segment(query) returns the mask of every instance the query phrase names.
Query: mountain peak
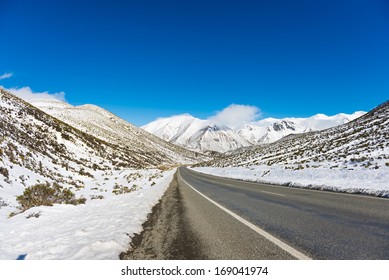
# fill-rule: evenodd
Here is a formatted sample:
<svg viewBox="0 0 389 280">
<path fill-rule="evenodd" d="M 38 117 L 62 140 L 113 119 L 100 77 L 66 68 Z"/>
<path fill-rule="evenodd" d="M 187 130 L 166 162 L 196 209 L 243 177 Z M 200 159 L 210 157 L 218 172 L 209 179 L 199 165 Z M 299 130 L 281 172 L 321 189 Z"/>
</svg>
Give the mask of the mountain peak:
<svg viewBox="0 0 389 280">
<path fill-rule="evenodd" d="M 340 114 L 333 116 L 329 116 L 322 114 L 318 114 L 308 118 L 286 118 L 282 119 L 270 118 L 244 124 L 239 129 L 232 129 L 222 124 L 213 121 L 212 119 L 204 120 L 199 119 L 187 114 L 165 118 L 161 118 L 142 127 L 144 129 L 167 141 L 180 145 L 186 148 L 204 152 L 205 151 L 215 151 L 223 153 L 236 148 L 246 147 L 252 145 L 274 142 L 290 134 L 302 133 L 310 131 L 314 131 L 321 130 L 346 123 L 360 116 L 365 113 L 360 111 L 353 114 Z M 227 141 L 231 141 L 235 143 L 232 147 Z"/>
</svg>

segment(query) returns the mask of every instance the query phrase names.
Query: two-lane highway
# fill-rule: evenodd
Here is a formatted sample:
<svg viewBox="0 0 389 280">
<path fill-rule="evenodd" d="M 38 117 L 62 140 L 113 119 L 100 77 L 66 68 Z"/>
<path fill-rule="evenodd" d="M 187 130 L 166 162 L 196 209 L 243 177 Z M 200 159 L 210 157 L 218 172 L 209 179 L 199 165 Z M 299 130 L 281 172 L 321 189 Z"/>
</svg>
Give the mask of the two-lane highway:
<svg viewBox="0 0 389 280">
<path fill-rule="evenodd" d="M 248 226 L 243 223 L 246 221 L 270 235 L 264 239 L 268 240 L 274 237 L 275 241 L 268 241 L 278 248 L 269 249 L 269 245 L 256 245 L 254 240 L 246 246 L 266 251 L 270 254 L 278 250 L 285 250 L 284 245 L 295 249 L 295 254 L 291 251 L 277 257 L 271 254 L 268 258 L 301 258 L 308 257 L 315 259 L 389 259 L 389 199 L 366 196 L 292 188 L 265 184 L 247 182 L 217 177 L 203 174 L 181 167 L 178 172 L 178 183 L 183 200 L 187 208 L 192 220 L 201 220 L 202 222 L 193 222 L 195 228 L 199 227 L 195 223 L 206 223 L 217 207 L 222 212 L 232 212 L 226 216 L 236 215 L 235 219 L 238 226 L 247 230 Z M 213 210 L 205 210 L 206 204 L 212 204 L 205 196 L 220 206 L 213 205 Z M 245 233 L 231 241 L 248 238 L 249 234 Z M 250 229 L 252 233 L 261 236 L 260 232 Z M 197 210 L 202 210 L 201 214 L 190 214 Z M 267 258 L 266 254 L 257 258 Z M 215 231 L 212 235 L 222 234 Z M 226 243 L 226 236 L 221 243 Z M 233 226 L 228 226 L 234 232 Z M 208 222 L 207 227 L 213 226 Z M 223 229 L 226 233 L 230 230 Z M 194 204 L 193 200 L 199 200 Z"/>
</svg>

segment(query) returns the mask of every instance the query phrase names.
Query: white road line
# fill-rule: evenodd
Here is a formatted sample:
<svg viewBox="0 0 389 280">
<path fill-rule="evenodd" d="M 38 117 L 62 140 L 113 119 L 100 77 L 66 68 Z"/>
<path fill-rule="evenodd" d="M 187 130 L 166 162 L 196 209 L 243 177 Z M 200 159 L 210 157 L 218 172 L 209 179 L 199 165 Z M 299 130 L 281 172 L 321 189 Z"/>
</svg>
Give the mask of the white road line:
<svg viewBox="0 0 389 280">
<path fill-rule="evenodd" d="M 265 191 L 260 191 L 263 193 L 274 195 L 285 197 L 287 196 L 285 195 L 276 193 Z"/>
<path fill-rule="evenodd" d="M 180 177 L 183 182 L 200 195 L 219 208 L 227 213 L 256 232 L 270 241 L 299 260 L 309 260 L 312 259 L 275 237 L 269 233 L 263 230 L 241 217 L 224 207 L 206 196 L 200 192 L 192 186 L 185 180 L 182 177 L 180 173 L 179 175 Z"/>
</svg>

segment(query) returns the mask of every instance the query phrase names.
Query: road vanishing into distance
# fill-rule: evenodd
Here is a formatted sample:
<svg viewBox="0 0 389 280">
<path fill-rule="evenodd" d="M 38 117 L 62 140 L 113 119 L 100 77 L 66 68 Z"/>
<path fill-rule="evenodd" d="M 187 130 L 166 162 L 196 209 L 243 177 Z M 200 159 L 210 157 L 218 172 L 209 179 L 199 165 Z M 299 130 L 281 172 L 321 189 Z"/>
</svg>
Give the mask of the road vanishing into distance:
<svg viewBox="0 0 389 280">
<path fill-rule="evenodd" d="M 191 226 L 201 241 L 201 246 L 207 258 L 214 259 L 333 259 L 389 259 L 389 199 L 360 195 L 355 195 L 332 192 L 302 189 L 242 181 L 212 176 L 199 173 L 184 167 L 179 167 L 177 179 L 178 188 L 185 211 L 186 218 L 190 221 Z"/>
</svg>

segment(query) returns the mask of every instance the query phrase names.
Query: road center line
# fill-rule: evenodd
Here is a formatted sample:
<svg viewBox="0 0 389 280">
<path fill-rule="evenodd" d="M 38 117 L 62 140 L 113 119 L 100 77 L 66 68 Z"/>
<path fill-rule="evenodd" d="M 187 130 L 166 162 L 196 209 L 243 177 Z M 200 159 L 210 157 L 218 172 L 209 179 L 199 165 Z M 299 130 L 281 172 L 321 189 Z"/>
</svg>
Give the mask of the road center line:
<svg viewBox="0 0 389 280">
<path fill-rule="evenodd" d="M 261 229 L 260 228 L 241 217 L 219 204 L 206 196 L 200 192 L 192 186 L 181 176 L 180 172 L 179 171 L 179 176 L 182 181 L 189 187 L 213 204 L 233 217 L 250 228 L 276 245 L 296 258 L 302 260 L 308 260 L 312 259 L 310 258 L 304 254 L 283 242 L 269 233 Z"/>
<path fill-rule="evenodd" d="M 286 195 L 276 193 L 265 191 L 260 191 L 263 193 L 274 195 L 285 197 Z"/>
</svg>

